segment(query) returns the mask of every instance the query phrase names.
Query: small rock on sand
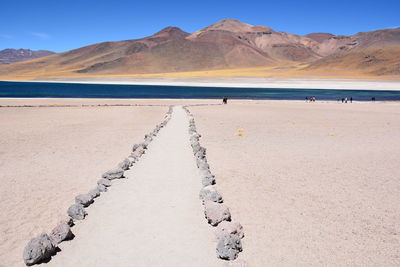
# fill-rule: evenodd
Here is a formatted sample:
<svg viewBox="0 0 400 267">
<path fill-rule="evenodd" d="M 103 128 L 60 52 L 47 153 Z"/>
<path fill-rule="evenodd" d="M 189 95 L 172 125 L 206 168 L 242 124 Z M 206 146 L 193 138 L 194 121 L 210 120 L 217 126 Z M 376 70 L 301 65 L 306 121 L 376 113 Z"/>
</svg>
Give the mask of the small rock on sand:
<svg viewBox="0 0 400 267">
<path fill-rule="evenodd" d="M 99 196 L 100 196 L 100 191 L 98 187 L 95 188 L 89 191 L 89 193 L 88 193 L 93 199 Z"/>
<path fill-rule="evenodd" d="M 240 252 L 242 251 L 242 247 L 241 240 L 238 236 L 230 234 L 231 235 L 226 235 L 219 240 L 216 251 L 217 251 L 217 256 L 222 259 L 229 260 L 235 260 Z"/>
<path fill-rule="evenodd" d="M 216 203 L 212 201 L 208 200 L 204 201 L 205 212 L 205 216 L 208 221 L 208 223 L 212 225 L 212 226 L 216 226 L 221 222 L 225 220 L 229 221 L 231 217 L 231 215 L 229 209 L 223 204 Z"/>
<path fill-rule="evenodd" d="M 111 181 L 107 179 L 103 178 L 102 178 L 98 180 L 97 183 L 98 185 L 102 185 L 106 187 L 108 187 L 112 185 Z"/>
<path fill-rule="evenodd" d="M 212 175 L 209 169 L 200 169 L 200 174 L 202 178 L 202 182 L 203 186 L 206 186 L 215 184 L 215 179 L 214 175 Z"/>
<path fill-rule="evenodd" d="M 223 222 L 219 223 L 215 230 L 215 235 L 217 239 L 218 240 L 222 238 L 224 236 L 229 234 L 233 234 L 238 236 L 238 237 L 242 239 L 244 236 L 243 228 L 241 224 L 237 222 L 227 221 L 221 221 Z"/>
<path fill-rule="evenodd" d="M 70 227 L 66 222 L 60 222 L 51 232 L 49 236 L 54 245 L 57 245 L 63 241 L 67 239 L 69 239 L 73 237 Z"/>
<path fill-rule="evenodd" d="M 131 164 L 130 160 L 126 158 L 127 159 L 125 159 L 120 163 L 118 164 L 118 168 L 122 169 L 123 170 L 128 170 L 131 165 Z"/>
<path fill-rule="evenodd" d="M 42 233 L 41 235 L 30 240 L 30 241 L 25 248 L 23 254 L 23 259 L 25 263 L 25 264 L 29 266 L 40 262 L 51 257 L 55 250 L 55 247 L 50 238 L 46 233 Z"/>
<path fill-rule="evenodd" d="M 132 152 L 136 151 L 136 150 L 139 146 L 139 144 L 134 144 L 132 150 Z"/>
<path fill-rule="evenodd" d="M 87 214 L 87 213 L 82 205 L 78 204 L 74 204 L 70 206 L 67 212 L 69 216 L 73 219 L 78 220 L 83 220 Z"/>
<path fill-rule="evenodd" d="M 89 206 L 92 202 L 93 204 L 93 199 L 91 195 L 89 194 L 81 194 L 77 196 L 76 195 L 75 200 L 76 204 L 79 204 L 85 207 Z"/>
<path fill-rule="evenodd" d="M 117 169 L 110 170 L 104 173 L 103 172 L 102 178 L 110 180 L 122 178 L 124 173 L 124 170 L 120 168 L 115 168 Z"/>
<path fill-rule="evenodd" d="M 200 194 L 199 192 L 199 197 L 202 201 L 209 200 L 214 202 L 221 203 L 223 202 L 223 199 L 219 192 L 216 190 L 214 186 L 210 185 L 208 185 L 201 189 Z"/>
<path fill-rule="evenodd" d="M 107 192 L 107 187 L 102 184 L 99 184 L 97 187 L 97 189 L 101 192 Z"/>
</svg>

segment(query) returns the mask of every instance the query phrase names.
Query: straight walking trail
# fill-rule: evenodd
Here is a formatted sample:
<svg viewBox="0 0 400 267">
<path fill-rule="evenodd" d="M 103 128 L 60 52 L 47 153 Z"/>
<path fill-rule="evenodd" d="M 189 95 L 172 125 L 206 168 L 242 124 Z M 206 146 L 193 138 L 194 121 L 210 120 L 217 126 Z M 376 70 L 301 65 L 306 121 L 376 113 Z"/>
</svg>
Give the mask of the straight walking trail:
<svg viewBox="0 0 400 267">
<path fill-rule="evenodd" d="M 147 151 L 131 169 L 125 172 L 126 179 L 114 180 L 108 192 L 103 193 L 87 210 L 88 214 L 87 218 L 73 227 L 74 239 L 60 244 L 60 251 L 45 265 L 54 266 L 97 266 L 200 266 L 204 267 L 221 266 L 222 262 L 217 259 L 213 231 L 204 218 L 202 206 L 197 194 L 201 188 L 201 180 L 189 142 L 188 125 L 188 118 L 182 107 L 175 107 L 170 121 L 159 133 L 150 144 Z"/>
</svg>

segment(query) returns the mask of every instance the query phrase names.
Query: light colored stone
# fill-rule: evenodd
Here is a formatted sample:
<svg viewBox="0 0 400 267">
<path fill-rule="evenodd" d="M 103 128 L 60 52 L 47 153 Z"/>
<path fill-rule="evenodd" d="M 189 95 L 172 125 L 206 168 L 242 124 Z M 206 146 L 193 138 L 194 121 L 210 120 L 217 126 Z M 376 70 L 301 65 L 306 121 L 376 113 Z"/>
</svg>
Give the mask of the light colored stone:
<svg viewBox="0 0 400 267">
<path fill-rule="evenodd" d="M 112 185 L 112 182 L 110 180 L 103 178 L 102 178 L 98 180 L 97 183 L 98 185 L 102 185 L 106 187 L 108 187 Z"/>
<path fill-rule="evenodd" d="M 106 188 L 103 184 L 99 184 L 97 187 L 97 189 L 101 192 L 107 192 L 107 186 Z"/>
<path fill-rule="evenodd" d="M 215 188 L 214 186 L 210 185 L 208 185 L 201 189 L 200 194 L 199 192 L 199 197 L 202 201 L 209 200 L 214 202 L 221 203 L 223 202 L 223 198 Z"/>
<path fill-rule="evenodd" d="M 103 178 L 110 180 L 122 178 L 124 173 L 124 170 L 120 168 L 116 168 L 108 171 L 103 174 L 102 177 Z"/>
<path fill-rule="evenodd" d="M 197 161 L 196 162 L 199 169 L 209 169 L 210 167 L 206 159 L 205 158 L 203 159 L 197 159 Z"/>
<path fill-rule="evenodd" d="M 79 204 L 85 207 L 89 206 L 92 202 L 93 204 L 93 199 L 91 195 L 89 194 L 81 194 L 77 196 L 76 195 L 75 200 L 76 204 Z"/>
<path fill-rule="evenodd" d="M 224 236 L 229 234 L 233 234 L 238 236 L 238 237 L 242 239 L 244 236 L 243 228 L 241 224 L 237 222 L 227 221 L 221 221 L 223 222 L 219 223 L 215 230 L 215 235 L 217 240 L 221 239 Z"/>
<path fill-rule="evenodd" d="M 126 158 L 127 159 L 125 159 L 121 162 L 118 164 L 118 168 L 122 169 L 123 170 L 128 170 L 131 165 L 131 164 L 130 160 Z"/>
<path fill-rule="evenodd" d="M 88 193 L 92 198 L 93 199 L 99 196 L 100 196 L 100 191 L 98 187 L 95 188 L 89 191 L 89 193 Z"/>
<path fill-rule="evenodd" d="M 46 233 L 42 233 L 42 234 L 35 238 L 31 239 L 25 248 L 23 254 L 23 259 L 26 265 L 30 266 L 32 265 L 40 262 L 51 257 L 51 256 L 55 251 L 55 247 L 50 238 Z"/>
<path fill-rule="evenodd" d="M 83 220 L 87 214 L 87 213 L 84 208 L 83 205 L 78 204 L 74 204 L 69 207 L 67 212 L 70 217 L 75 220 Z"/>
<path fill-rule="evenodd" d="M 202 181 L 203 186 L 206 186 L 215 184 L 215 176 L 211 174 L 210 170 L 207 168 L 203 168 L 205 169 L 200 169 L 200 174 Z"/>
<path fill-rule="evenodd" d="M 213 225 L 211 226 L 216 226 L 221 222 L 225 220 L 229 221 L 231 217 L 231 215 L 228 207 L 223 204 L 213 202 L 213 201 L 206 200 L 204 203 L 205 212 L 205 216 L 209 224 Z"/>
<path fill-rule="evenodd" d="M 229 260 L 235 260 L 240 252 L 242 251 L 242 248 L 241 239 L 235 235 L 225 235 L 218 241 L 216 252 L 217 250 L 217 256 L 222 259 Z"/>
<path fill-rule="evenodd" d="M 62 241 L 70 239 L 73 237 L 70 227 L 66 222 L 60 222 L 51 232 L 49 236 L 55 246 L 62 242 Z"/>
</svg>

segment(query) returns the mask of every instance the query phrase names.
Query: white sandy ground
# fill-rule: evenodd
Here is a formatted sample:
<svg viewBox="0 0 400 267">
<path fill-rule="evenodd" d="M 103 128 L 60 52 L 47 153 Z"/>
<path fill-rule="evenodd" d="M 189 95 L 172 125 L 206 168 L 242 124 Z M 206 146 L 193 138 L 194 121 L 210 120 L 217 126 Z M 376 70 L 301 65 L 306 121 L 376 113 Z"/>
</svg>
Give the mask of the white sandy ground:
<svg viewBox="0 0 400 267">
<path fill-rule="evenodd" d="M 216 176 L 217 186 L 230 210 L 234 219 L 239 221 L 244 227 L 243 251 L 238 257 L 248 261 L 251 266 L 400 266 L 400 103 L 362 103 L 344 104 L 332 102 L 322 102 L 310 103 L 290 101 L 229 101 L 228 105 L 195 107 L 190 108 L 196 120 L 198 131 L 202 135 L 201 142 L 207 149 L 207 156 L 211 169 Z M 242 137 L 238 135 L 239 128 L 243 128 Z"/>
<path fill-rule="evenodd" d="M 44 80 L 37 80 L 31 82 L 49 82 L 72 83 L 110 84 L 152 85 L 179 86 L 219 87 L 259 88 L 281 88 L 304 89 L 315 89 L 370 90 L 400 90 L 400 79 L 388 80 L 376 80 L 354 79 L 333 79 L 299 78 L 288 78 L 284 79 L 272 78 L 259 78 L 243 77 L 221 78 L 147 78 L 125 77 L 91 77 L 89 78 L 64 78 Z"/>
<path fill-rule="evenodd" d="M 85 193 L 96 186 L 96 182 L 104 171 L 114 167 L 130 153 L 133 144 L 143 141 L 144 134 L 150 132 L 162 119 L 168 107 L 80 107 L 62 108 L 58 107 L 46 108 L 0 108 L 0 263 L 7 267 L 22 266 L 22 253 L 25 246 L 30 239 L 44 231 L 49 232 L 66 213 L 67 209 L 74 201 L 74 197 L 78 194 Z M 64 103 L 70 103 L 69 99 L 63 99 Z M 31 100 L 36 103 L 44 103 L 39 100 Z M 58 100 L 49 100 L 52 104 Z"/>
<path fill-rule="evenodd" d="M 125 173 L 127 179 L 114 181 L 108 192 L 102 194 L 87 210 L 89 214 L 87 218 L 73 227 L 73 231 L 76 236 L 72 241 L 60 244 L 61 251 L 47 265 L 52 266 L 153 266 L 190 266 L 209 267 L 221 265 L 221 261 L 217 259 L 215 250 L 216 246 L 212 229 L 205 220 L 201 203 L 198 198 L 198 194 L 201 187 L 201 181 L 189 142 L 188 127 L 188 117 L 181 107 L 175 107 L 172 118 L 166 127 L 161 130 L 158 136 L 150 145 L 148 150 L 138 163 Z"/>
</svg>

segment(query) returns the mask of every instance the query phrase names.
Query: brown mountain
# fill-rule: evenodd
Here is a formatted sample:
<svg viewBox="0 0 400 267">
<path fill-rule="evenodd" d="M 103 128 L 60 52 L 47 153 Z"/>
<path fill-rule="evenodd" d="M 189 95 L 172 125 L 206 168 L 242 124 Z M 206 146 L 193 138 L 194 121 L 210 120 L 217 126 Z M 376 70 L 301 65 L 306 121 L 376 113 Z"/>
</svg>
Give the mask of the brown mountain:
<svg viewBox="0 0 400 267">
<path fill-rule="evenodd" d="M 339 36 L 326 33 L 314 33 L 303 36 L 276 31 L 264 26 L 255 26 L 230 19 L 225 19 L 191 34 L 185 32 L 175 27 L 168 27 L 153 35 L 142 39 L 100 43 L 30 61 L 0 67 L 0 77 L 28 77 L 33 78 L 41 76 L 50 77 L 103 75 L 118 75 L 150 73 L 182 72 L 254 67 L 264 67 L 295 71 L 299 75 L 325 72 L 329 74 L 332 70 L 351 71 L 372 75 L 398 75 L 400 38 L 400 28 L 359 33 L 351 36 Z"/>
<path fill-rule="evenodd" d="M 24 61 L 37 58 L 44 57 L 49 55 L 54 54 L 54 52 L 45 50 L 39 50 L 35 51 L 28 49 L 3 49 L 5 50 L 0 50 L 0 64 L 10 64 Z"/>
<path fill-rule="evenodd" d="M 309 38 L 319 43 L 322 43 L 327 40 L 334 36 L 333 34 L 327 33 L 313 33 L 305 35 L 305 37 Z"/>
</svg>

